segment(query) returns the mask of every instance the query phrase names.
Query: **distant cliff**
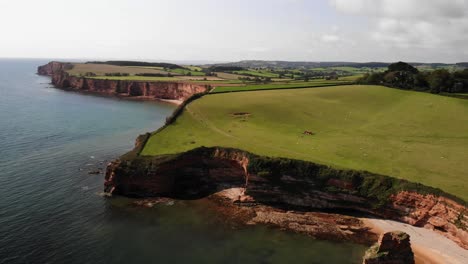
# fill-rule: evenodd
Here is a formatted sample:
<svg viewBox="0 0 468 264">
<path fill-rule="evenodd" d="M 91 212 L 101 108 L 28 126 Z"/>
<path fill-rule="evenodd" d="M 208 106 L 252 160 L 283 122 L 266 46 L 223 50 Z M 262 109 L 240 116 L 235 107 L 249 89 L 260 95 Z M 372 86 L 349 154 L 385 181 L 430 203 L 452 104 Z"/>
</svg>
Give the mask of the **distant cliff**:
<svg viewBox="0 0 468 264">
<path fill-rule="evenodd" d="M 73 68 L 73 64 L 69 63 L 58 62 L 56 61 L 52 61 L 45 65 L 41 66 L 38 67 L 38 74 L 43 75 L 52 76 L 56 74 L 59 74 L 65 71 Z"/>
<path fill-rule="evenodd" d="M 180 82 L 139 81 L 117 80 L 96 79 L 71 75 L 66 71 L 72 68 L 73 64 L 69 63 L 55 62 L 49 62 L 48 64 L 38 67 L 38 74 L 43 75 L 51 76 L 53 85 L 58 88 L 72 90 L 125 97 L 148 99 L 152 99 L 185 100 L 194 94 L 206 92 L 210 89 L 209 85 Z"/>
<path fill-rule="evenodd" d="M 144 146 L 144 140 L 140 136 L 135 150 L 108 166 L 105 185 L 107 192 L 129 196 L 144 197 L 162 196 L 183 199 L 197 199 L 231 188 L 242 189 L 233 200 L 237 203 L 255 203 L 287 209 L 316 210 L 352 210 L 367 213 L 389 219 L 399 220 L 412 225 L 433 229 L 443 234 L 467 249 L 468 243 L 467 220 L 465 202 L 437 189 L 398 179 L 363 171 L 340 170 L 310 162 L 280 158 L 271 158 L 259 156 L 240 150 L 216 147 L 212 148 L 200 148 L 172 156 L 151 157 L 139 156 L 138 151 Z"/>
</svg>

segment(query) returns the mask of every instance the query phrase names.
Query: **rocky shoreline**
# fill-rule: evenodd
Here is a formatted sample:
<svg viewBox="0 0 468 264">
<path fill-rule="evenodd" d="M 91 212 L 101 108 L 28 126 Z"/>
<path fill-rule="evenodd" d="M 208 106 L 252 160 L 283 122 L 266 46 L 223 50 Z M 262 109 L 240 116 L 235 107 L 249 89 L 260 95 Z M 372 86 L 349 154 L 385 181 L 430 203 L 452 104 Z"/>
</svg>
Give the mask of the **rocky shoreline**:
<svg viewBox="0 0 468 264">
<path fill-rule="evenodd" d="M 273 214 L 276 210 L 306 212 L 328 211 L 367 214 L 380 218 L 396 220 L 415 226 L 427 228 L 445 236 L 468 250 L 468 233 L 466 229 L 468 221 L 465 215 L 466 208 L 463 202 L 437 189 L 385 176 L 362 171 L 338 170 L 325 166 L 303 161 L 262 157 L 240 150 L 216 147 L 212 148 L 199 148 L 182 154 L 158 157 L 144 157 L 137 154 L 145 141 L 140 141 L 134 153 L 109 164 L 106 175 L 105 190 L 110 193 L 135 197 L 168 197 L 176 199 L 197 199 L 214 195 L 220 196 L 236 205 L 251 206 L 262 206 L 255 221 L 279 225 L 282 229 L 288 222 L 264 220 L 266 207 Z"/>
<path fill-rule="evenodd" d="M 439 234 L 428 229 L 415 227 L 395 221 L 373 218 L 366 218 L 340 214 L 315 211 L 304 211 L 284 210 L 260 204 L 245 205 L 233 202 L 231 197 L 235 196 L 238 190 L 229 189 L 198 200 L 206 210 L 216 214 L 219 220 L 231 228 L 236 229 L 254 225 L 260 225 L 308 236 L 314 239 L 333 241 L 338 243 L 347 241 L 368 246 L 372 245 L 386 234 L 391 233 L 396 230 L 400 230 L 408 234 L 411 238 L 410 246 L 414 254 L 414 262 L 395 261 L 410 254 L 402 254 L 397 244 L 393 249 L 391 243 L 386 247 L 386 251 L 397 256 L 396 260 L 376 258 L 372 259 L 367 256 L 367 263 L 407 263 L 426 264 L 465 263 L 468 259 L 468 252 L 457 246 L 454 242 Z M 133 201 L 134 206 L 150 208 L 161 205 L 169 205 L 185 201 L 159 197 L 157 198 L 140 198 Z"/>
<path fill-rule="evenodd" d="M 302 234 L 318 239 L 338 242 L 349 241 L 370 246 L 377 240 L 378 236 L 365 222 L 357 217 L 337 214 L 314 211 L 301 211 L 285 210 L 261 204 L 249 205 L 233 203 L 229 196 L 229 192 L 233 193 L 238 190 L 225 190 L 207 197 L 200 199 L 206 207 L 213 211 L 226 223 L 230 226 L 239 226 L 264 225 L 279 229 Z M 146 198 L 136 199 L 133 203 L 134 206 L 151 208 L 159 204 L 175 203 L 182 200 L 177 200 L 169 198 L 158 197 L 156 198 Z"/>
<path fill-rule="evenodd" d="M 371 218 L 360 218 L 367 226 L 371 227 L 372 232 L 380 234 L 397 230 L 407 233 L 411 238 L 411 247 L 413 250 L 415 257 L 415 261 L 417 264 L 440 263 L 442 264 L 449 263 L 457 264 L 468 263 L 468 250 L 461 248 L 451 240 L 436 232 L 425 228 L 412 226 L 401 222 L 390 220 Z"/>
</svg>

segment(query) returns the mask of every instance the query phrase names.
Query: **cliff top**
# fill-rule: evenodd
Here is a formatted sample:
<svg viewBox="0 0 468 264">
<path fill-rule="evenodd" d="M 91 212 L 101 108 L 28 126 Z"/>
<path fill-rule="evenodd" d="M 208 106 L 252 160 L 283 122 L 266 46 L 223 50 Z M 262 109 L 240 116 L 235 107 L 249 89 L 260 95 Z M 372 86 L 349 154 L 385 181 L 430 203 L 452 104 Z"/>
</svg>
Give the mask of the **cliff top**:
<svg viewBox="0 0 468 264">
<path fill-rule="evenodd" d="M 468 141 L 465 135 L 468 130 L 468 123 L 465 119 L 468 114 L 468 101 L 429 94 L 391 89 L 379 86 L 336 86 L 327 88 L 304 89 L 239 93 L 210 94 L 189 104 L 175 122 L 152 136 L 142 151 L 142 155 L 155 155 L 179 153 L 201 146 L 219 146 L 243 149 L 260 155 L 291 158 L 310 161 L 335 167 L 362 170 L 408 180 L 441 189 L 468 201 L 467 185 L 468 157 Z"/>
</svg>

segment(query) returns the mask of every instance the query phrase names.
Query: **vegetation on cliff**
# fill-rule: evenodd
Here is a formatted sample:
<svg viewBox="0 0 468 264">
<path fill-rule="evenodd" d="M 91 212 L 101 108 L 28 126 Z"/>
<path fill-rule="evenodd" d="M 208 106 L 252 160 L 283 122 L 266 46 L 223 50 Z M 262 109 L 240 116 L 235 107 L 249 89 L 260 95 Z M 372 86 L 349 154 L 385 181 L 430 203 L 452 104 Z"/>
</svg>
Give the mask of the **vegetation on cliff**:
<svg viewBox="0 0 468 264">
<path fill-rule="evenodd" d="M 141 154 L 150 156 L 179 153 L 201 146 L 219 146 L 239 148 L 261 155 L 305 160 L 340 168 L 363 170 L 404 179 L 439 188 L 463 199 L 467 200 L 466 187 L 467 155 L 468 139 L 465 135 L 468 130 L 468 101 L 459 99 L 387 88 L 379 86 L 339 86 L 334 87 L 311 89 L 296 89 L 293 94 L 287 90 L 226 94 L 211 94 L 189 104 L 183 111 L 179 111 L 178 118 L 165 128 L 152 135 Z"/>
<path fill-rule="evenodd" d="M 215 182 L 213 175 L 209 175 L 210 166 L 218 166 L 204 162 L 208 161 L 216 163 L 216 159 L 233 160 L 238 159 L 247 161 L 246 172 L 251 178 L 254 174 L 267 188 L 260 191 L 267 192 L 271 188 L 295 195 L 320 191 L 331 194 L 345 194 L 366 199 L 359 202 L 332 199 L 336 205 L 351 205 L 364 206 L 365 210 L 373 210 L 377 214 L 389 204 L 391 196 L 403 191 L 408 191 L 445 197 L 464 205 L 466 201 L 439 189 L 408 181 L 360 170 L 340 169 L 307 161 L 293 159 L 261 156 L 242 150 L 218 147 L 200 147 L 182 153 L 154 156 L 148 156 L 140 155 L 143 147 L 151 134 L 145 134 L 138 137 L 135 149 L 120 158 L 120 165 L 112 171 L 122 178 L 113 184 L 118 187 L 118 181 L 127 181 L 125 177 L 130 176 L 133 185 L 143 190 L 146 186 L 145 182 L 150 182 L 154 180 L 149 178 L 149 174 L 167 178 L 166 181 L 177 181 L 177 177 L 185 177 L 186 171 L 190 172 L 191 181 L 200 183 L 190 185 L 191 191 L 183 194 L 185 198 L 195 193 L 208 191 L 202 195 L 211 194 L 209 189 L 199 184 L 203 182 L 212 185 L 225 185 L 232 180 L 223 179 L 227 182 Z M 249 190 L 249 185 L 255 185 L 252 179 L 245 185 L 245 179 L 238 179 L 239 187 L 247 187 L 247 194 L 255 196 L 255 191 Z M 286 174 L 295 179 L 291 181 L 283 179 Z M 163 194 L 171 196 L 171 191 L 165 190 Z M 198 175 L 197 170 L 203 171 L 203 175 Z M 215 186 L 212 191 L 220 191 Z M 141 191 L 140 195 L 145 196 L 145 192 Z M 235 178 L 237 174 L 233 173 L 231 177 Z M 461 217 L 459 222 L 463 222 L 463 215 Z M 170 166 L 171 170 L 163 169 Z M 267 199 L 275 200 L 274 196 Z M 223 171 L 230 171 L 226 167 Z M 257 196 L 255 199 L 261 201 Z M 304 206 L 314 206 L 304 204 Z"/>
</svg>

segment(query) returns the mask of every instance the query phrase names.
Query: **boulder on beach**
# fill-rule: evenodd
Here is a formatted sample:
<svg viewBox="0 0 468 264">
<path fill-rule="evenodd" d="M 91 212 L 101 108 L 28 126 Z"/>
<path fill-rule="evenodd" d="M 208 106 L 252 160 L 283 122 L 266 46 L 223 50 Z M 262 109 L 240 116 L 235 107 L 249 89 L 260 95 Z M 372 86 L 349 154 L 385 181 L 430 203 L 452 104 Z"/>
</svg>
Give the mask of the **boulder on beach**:
<svg viewBox="0 0 468 264">
<path fill-rule="evenodd" d="M 410 241 L 410 237 L 407 233 L 399 231 L 395 231 L 391 232 L 388 232 L 381 235 L 377 243 L 368 249 L 365 254 L 363 261 L 363 264 L 413 264 L 415 263 L 413 251 L 412 252 Z"/>
</svg>

